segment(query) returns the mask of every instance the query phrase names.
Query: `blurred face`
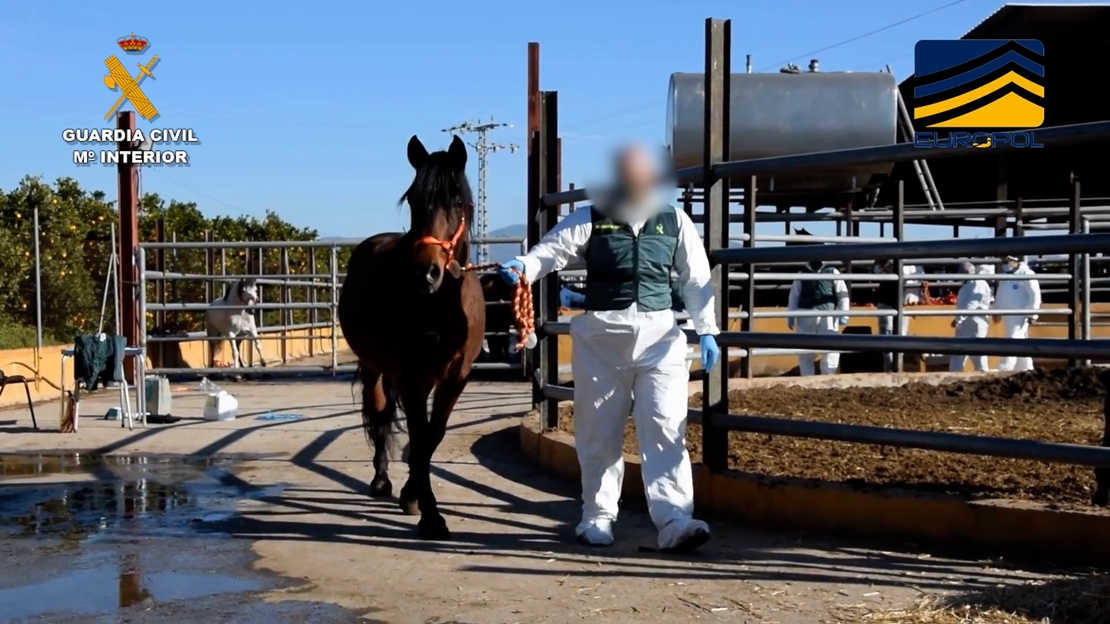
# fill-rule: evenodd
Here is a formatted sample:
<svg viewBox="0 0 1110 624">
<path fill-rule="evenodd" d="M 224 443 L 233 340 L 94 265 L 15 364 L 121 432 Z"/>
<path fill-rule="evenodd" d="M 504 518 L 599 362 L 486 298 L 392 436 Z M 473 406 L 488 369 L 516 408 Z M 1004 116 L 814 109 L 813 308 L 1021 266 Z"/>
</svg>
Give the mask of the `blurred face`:
<svg viewBox="0 0 1110 624">
<path fill-rule="evenodd" d="M 1011 272 L 1017 269 L 1020 265 L 1020 261 L 1013 259 L 1007 259 L 1005 266 L 1008 271 Z"/>
<path fill-rule="evenodd" d="M 623 194 L 623 199 L 630 204 L 639 204 L 649 196 L 658 183 L 658 174 L 647 150 L 640 146 L 632 146 L 617 155 L 617 179 Z"/>
</svg>

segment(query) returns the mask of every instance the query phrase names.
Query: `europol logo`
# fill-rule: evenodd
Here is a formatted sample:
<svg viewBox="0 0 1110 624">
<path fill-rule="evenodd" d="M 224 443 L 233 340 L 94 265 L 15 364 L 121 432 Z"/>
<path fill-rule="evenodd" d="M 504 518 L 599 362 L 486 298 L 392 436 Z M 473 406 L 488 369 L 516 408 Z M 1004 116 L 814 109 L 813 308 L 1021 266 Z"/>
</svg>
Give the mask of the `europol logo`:
<svg viewBox="0 0 1110 624">
<path fill-rule="evenodd" d="M 936 132 L 919 132 L 915 134 L 915 145 L 935 147 L 962 146 L 992 147 L 1008 143 L 1017 147 L 1038 147 L 1031 132 L 1016 132 L 1012 130 L 1029 130 L 1043 126 L 1045 117 L 1044 66 L 1044 45 L 1038 40 L 924 40 L 916 44 L 913 98 L 913 117 L 917 128 L 947 131 L 947 140 L 938 140 Z"/>
</svg>

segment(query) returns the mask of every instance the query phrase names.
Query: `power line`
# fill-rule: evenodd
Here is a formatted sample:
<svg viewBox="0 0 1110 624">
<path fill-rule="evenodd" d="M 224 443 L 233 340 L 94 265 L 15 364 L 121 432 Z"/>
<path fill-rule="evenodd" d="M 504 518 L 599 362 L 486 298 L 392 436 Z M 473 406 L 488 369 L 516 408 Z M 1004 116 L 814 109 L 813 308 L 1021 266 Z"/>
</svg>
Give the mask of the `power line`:
<svg viewBox="0 0 1110 624">
<path fill-rule="evenodd" d="M 477 134 L 477 140 L 471 144 L 478 156 L 478 193 L 476 209 L 477 235 L 479 239 L 488 239 L 487 175 L 487 158 L 489 154 L 504 150 L 514 153 L 520 147 L 514 144 L 505 145 L 489 142 L 488 136 L 491 131 L 498 128 L 512 128 L 511 124 L 501 123 L 494 123 L 491 118 L 488 123 L 466 121 L 450 128 L 443 129 L 442 132 L 454 134 Z M 490 263 L 489 244 L 482 241 L 477 247 L 476 263 L 481 264 Z"/>
<path fill-rule="evenodd" d="M 774 69 L 796 60 L 843 46 L 891 29 L 918 19 L 925 16 L 935 13 L 960 4 L 968 0 L 956 0 L 949 3 L 922 13 L 888 24 L 882 27 L 809 52 L 799 55 L 793 57 L 765 67 L 760 71 Z"/>
</svg>

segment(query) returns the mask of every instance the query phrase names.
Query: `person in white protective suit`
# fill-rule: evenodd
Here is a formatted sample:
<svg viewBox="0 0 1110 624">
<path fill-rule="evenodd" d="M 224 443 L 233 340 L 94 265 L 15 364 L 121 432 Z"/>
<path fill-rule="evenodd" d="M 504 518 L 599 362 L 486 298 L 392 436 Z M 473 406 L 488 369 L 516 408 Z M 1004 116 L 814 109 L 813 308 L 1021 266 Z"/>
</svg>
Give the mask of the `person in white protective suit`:
<svg viewBox="0 0 1110 624">
<path fill-rule="evenodd" d="M 974 311 L 988 311 L 993 297 L 989 283 L 982 279 L 968 279 L 958 292 L 956 306 L 957 310 Z M 989 318 L 985 315 L 957 315 L 952 323 L 957 338 L 985 338 L 989 331 Z M 967 359 L 967 355 L 952 355 L 950 361 L 950 372 L 963 372 Z M 986 355 L 970 356 L 973 369 L 980 372 L 988 370 Z M 960 267 L 960 273 L 973 275 L 979 272 L 971 262 L 963 262 Z"/>
<path fill-rule="evenodd" d="M 1012 339 L 1024 339 L 1028 337 L 1029 326 L 1039 318 L 1035 311 L 1040 309 L 1042 302 L 1039 283 L 1035 278 L 1023 280 L 999 280 L 993 308 L 997 310 L 1029 310 L 1029 312 L 1011 315 L 1000 315 L 1005 336 Z M 1033 369 L 1032 358 L 1008 356 L 1001 359 L 998 366 L 998 371 L 1024 371 Z M 1002 272 L 1017 275 L 1036 275 L 1024 260 L 1016 256 L 1006 256 Z"/>
<path fill-rule="evenodd" d="M 672 285 L 672 310 L 677 313 L 681 313 L 685 312 L 685 304 L 682 298 L 682 288 L 680 284 L 676 283 Z M 686 351 L 686 365 L 688 373 L 691 370 L 695 352 L 693 345 L 688 344 Z M 681 330 L 697 330 L 691 318 L 686 318 L 685 321 L 678 323 Z"/>
<path fill-rule="evenodd" d="M 789 329 L 798 333 L 838 334 L 841 327 L 847 325 L 849 317 L 842 315 L 850 309 L 849 291 L 844 281 L 830 277 L 840 274 L 836 269 L 821 262 L 808 262 L 802 273 L 830 274 L 829 279 L 794 280 L 788 298 L 788 311 L 813 310 L 828 311 L 829 315 L 811 316 L 789 316 L 787 320 Z M 839 352 L 828 352 L 821 355 L 821 375 L 831 375 L 837 372 L 839 365 Z M 799 354 L 799 371 L 802 376 L 814 376 L 816 353 Z"/>
<path fill-rule="evenodd" d="M 622 449 L 625 424 L 631 413 L 636 431 L 649 514 L 658 530 L 658 546 L 665 551 L 685 551 L 699 547 L 710 538 L 707 524 L 693 518 L 693 487 L 691 465 L 685 442 L 689 374 L 686 362 L 687 338 L 678 326 L 672 306 L 672 274 L 676 274 L 683 301 L 698 334 L 703 369 L 710 370 L 720 356 L 708 260 L 696 227 L 687 214 L 666 204 L 659 190 L 659 177 L 646 148 L 631 147 L 617 154 L 617 183 L 613 194 L 567 216 L 525 255 L 503 264 L 499 273 L 513 284 L 521 273 L 530 283 L 577 260 L 586 262 L 585 313 L 572 318 L 575 442 L 581 469 L 583 513 L 575 532 L 579 543 L 598 546 L 611 545 L 624 472 Z"/>
</svg>

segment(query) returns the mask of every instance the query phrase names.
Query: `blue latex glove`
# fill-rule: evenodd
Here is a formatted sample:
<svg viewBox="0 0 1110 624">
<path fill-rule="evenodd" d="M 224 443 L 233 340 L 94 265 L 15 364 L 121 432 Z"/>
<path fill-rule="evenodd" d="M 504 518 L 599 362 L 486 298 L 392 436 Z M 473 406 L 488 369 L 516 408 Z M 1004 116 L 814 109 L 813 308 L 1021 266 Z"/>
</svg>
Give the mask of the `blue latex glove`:
<svg viewBox="0 0 1110 624">
<path fill-rule="evenodd" d="M 714 367 L 720 358 L 720 350 L 714 335 L 702 335 L 699 342 L 700 352 L 701 366 L 703 370 L 708 371 Z"/>
<path fill-rule="evenodd" d="M 839 325 L 843 327 L 843 326 L 847 326 L 849 322 L 849 317 L 845 316 L 844 317 L 840 317 L 839 321 Z"/>
<path fill-rule="evenodd" d="M 524 274 L 525 270 L 524 264 L 520 261 L 515 259 L 511 259 L 501 264 L 498 270 L 498 274 L 504 282 L 510 285 L 515 285 L 519 281 L 520 275 Z"/>
</svg>

